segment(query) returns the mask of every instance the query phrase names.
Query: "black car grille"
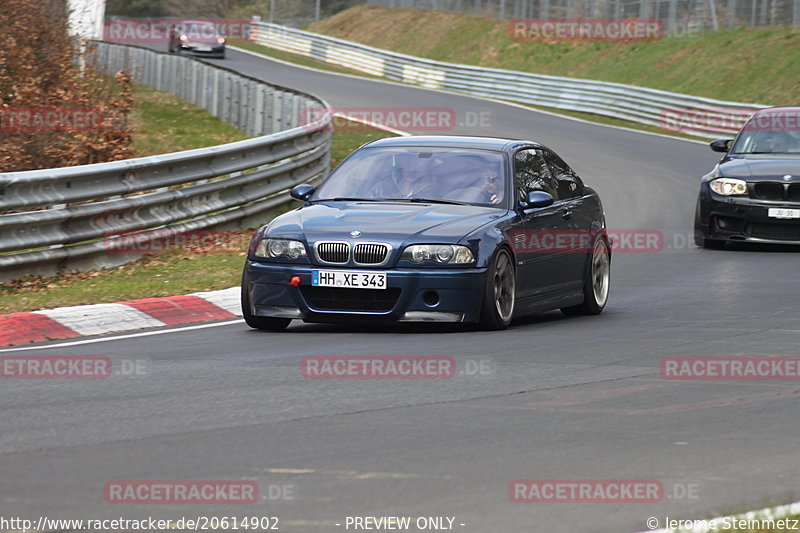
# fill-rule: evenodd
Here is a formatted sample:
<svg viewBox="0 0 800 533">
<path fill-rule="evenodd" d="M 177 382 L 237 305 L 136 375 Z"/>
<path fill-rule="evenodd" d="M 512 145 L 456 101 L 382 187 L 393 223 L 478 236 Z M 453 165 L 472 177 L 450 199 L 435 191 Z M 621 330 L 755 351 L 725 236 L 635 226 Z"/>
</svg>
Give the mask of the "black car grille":
<svg viewBox="0 0 800 533">
<path fill-rule="evenodd" d="M 392 310 L 398 301 L 401 292 L 401 288 L 375 289 L 361 289 L 326 287 L 300 286 L 301 293 L 310 308 L 323 311 L 364 312 L 387 312 Z"/>
<path fill-rule="evenodd" d="M 356 244 L 354 251 L 354 261 L 359 264 L 380 264 L 385 261 L 388 253 L 388 246 L 381 244 Z"/>
<path fill-rule="evenodd" d="M 348 262 L 349 258 L 349 244 L 345 243 L 329 242 L 326 242 L 317 244 L 317 253 L 320 260 L 326 262 L 343 264 Z"/>
<path fill-rule="evenodd" d="M 750 223 L 747 227 L 747 232 L 751 237 L 773 240 L 800 241 L 800 224 L 777 224 L 755 223 Z"/>
<path fill-rule="evenodd" d="M 754 198 L 762 200 L 784 200 L 784 187 L 783 183 L 769 182 L 760 182 L 754 184 L 752 189 Z"/>
<path fill-rule="evenodd" d="M 790 184 L 788 188 L 787 199 L 791 201 L 796 201 L 800 202 L 800 183 L 793 183 L 795 184 Z"/>
</svg>

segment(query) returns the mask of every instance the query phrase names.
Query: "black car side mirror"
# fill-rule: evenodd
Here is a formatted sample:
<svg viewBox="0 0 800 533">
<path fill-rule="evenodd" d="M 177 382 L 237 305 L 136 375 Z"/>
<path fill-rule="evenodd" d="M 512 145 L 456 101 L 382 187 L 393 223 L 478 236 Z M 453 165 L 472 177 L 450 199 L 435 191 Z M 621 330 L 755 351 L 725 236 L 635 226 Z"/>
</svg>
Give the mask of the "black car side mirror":
<svg viewBox="0 0 800 533">
<path fill-rule="evenodd" d="M 713 151 L 718 152 L 727 153 L 730 148 L 731 139 L 720 139 L 712 141 L 709 145 Z"/>
<path fill-rule="evenodd" d="M 525 201 L 522 204 L 523 209 L 531 209 L 547 207 L 554 203 L 554 199 L 552 195 L 543 191 L 532 191 L 527 193 Z"/>
<path fill-rule="evenodd" d="M 315 187 L 309 184 L 301 184 L 294 187 L 290 190 L 290 196 L 294 199 L 300 201 L 306 202 L 311 196 L 315 191 Z"/>
</svg>

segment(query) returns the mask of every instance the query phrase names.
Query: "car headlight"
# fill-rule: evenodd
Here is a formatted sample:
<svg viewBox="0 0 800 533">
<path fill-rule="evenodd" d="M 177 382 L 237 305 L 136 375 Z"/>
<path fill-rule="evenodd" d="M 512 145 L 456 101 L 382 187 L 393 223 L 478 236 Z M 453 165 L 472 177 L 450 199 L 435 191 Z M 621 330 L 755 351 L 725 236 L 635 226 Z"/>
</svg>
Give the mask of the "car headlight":
<svg viewBox="0 0 800 533">
<path fill-rule="evenodd" d="M 742 180 L 730 178 L 717 178 L 710 181 L 711 190 L 718 194 L 728 196 L 739 195 L 743 195 L 747 194 L 747 183 Z"/>
<path fill-rule="evenodd" d="M 401 258 L 416 263 L 420 263 L 424 261 L 433 261 L 444 264 L 468 264 L 474 262 L 474 257 L 470 249 L 466 246 L 445 244 L 446 245 L 413 245 L 406 247 Z"/>
<path fill-rule="evenodd" d="M 218 37 L 217 40 L 218 44 L 224 44 L 226 41 L 227 40 L 223 37 Z"/>
<path fill-rule="evenodd" d="M 272 258 L 280 258 L 299 259 L 307 256 L 306 249 L 303 243 L 297 240 L 277 239 L 264 238 L 259 241 L 254 253 L 255 257 Z"/>
<path fill-rule="evenodd" d="M 179 39 L 183 42 L 187 42 L 188 40 L 188 39 L 187 35 L 183 34 L 184 35 L 180 35 Z"/>
</svg>

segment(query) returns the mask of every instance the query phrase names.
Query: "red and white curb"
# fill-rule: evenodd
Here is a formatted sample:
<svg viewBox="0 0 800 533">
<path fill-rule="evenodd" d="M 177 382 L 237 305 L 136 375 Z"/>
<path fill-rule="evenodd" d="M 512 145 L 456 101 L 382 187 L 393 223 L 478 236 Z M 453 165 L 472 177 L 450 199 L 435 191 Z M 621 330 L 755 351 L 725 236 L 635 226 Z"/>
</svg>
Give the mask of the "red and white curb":
<svg viewBox="0 0 800 533">
<path fill-rule="evenodd" d="M 190 295 L 142 299 L 116 303 L 73 306 L 29 312 L 0 315 L 0 346 L 16 345 L 49 340 L 120 332 L 157 327 L 234 318 L 241 315 L 239 286 L 223 290 L 194 293 Z"/>
</svg>

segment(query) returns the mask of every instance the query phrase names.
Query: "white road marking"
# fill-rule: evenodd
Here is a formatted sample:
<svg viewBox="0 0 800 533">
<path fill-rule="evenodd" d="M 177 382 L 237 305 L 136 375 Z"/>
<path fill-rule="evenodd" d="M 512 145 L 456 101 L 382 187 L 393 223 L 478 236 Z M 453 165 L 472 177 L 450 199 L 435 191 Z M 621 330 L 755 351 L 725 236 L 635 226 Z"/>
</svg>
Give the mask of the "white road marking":
<svg viewBox="0 0 800 533">
<path fill-rule="evenodd" d="M 61 348 L 112 341 L 121 340 L 179 332 L 202 329 L 232 325 L 242 325 L 243 319 L 232 319 L 224 322 L 219 322 L 207 323 L 189 326 L 151 331 L 141 332 L 130 334 L 107 337 L 60 342 L 54 344 L 0 349 L 0 353 L 20 351 L 42 350 L 46 349 Z"/>
</svg>

